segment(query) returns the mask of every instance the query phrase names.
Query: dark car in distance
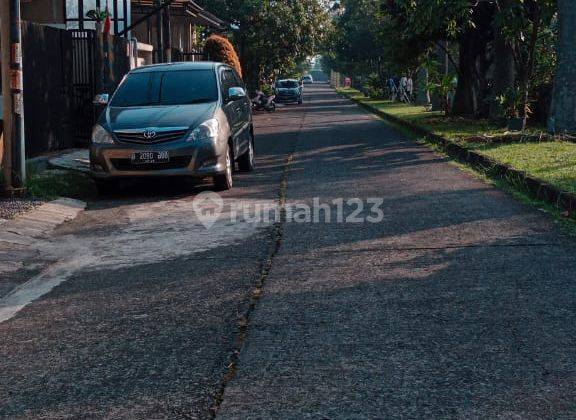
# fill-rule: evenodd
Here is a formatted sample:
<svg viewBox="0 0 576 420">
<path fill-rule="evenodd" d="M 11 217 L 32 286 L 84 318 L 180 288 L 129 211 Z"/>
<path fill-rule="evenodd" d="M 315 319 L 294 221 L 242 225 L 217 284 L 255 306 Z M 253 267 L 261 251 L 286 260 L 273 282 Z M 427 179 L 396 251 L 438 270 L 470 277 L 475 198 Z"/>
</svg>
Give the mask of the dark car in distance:
<svg viewBox="0 0 576 420">
<path fill-rule="evenodd" d="M 277 81 L 275 87 L 276 99 L 275 97 L 276 102 L 281 103 L 297 102 L 298 104 L 302 104 L 303 101 L 302 96 L 302 87 L 299 82 L 295 79 L 283 79 Z"/>
<path fill-rule="evenodd" d="M 184 176 L 199 178 L 212 177 L 218 190 L 232 189 L 234 168 L 237 161 L 240 170 L 251 171 L 254 166 L 254 136 L 250 102 L 241 78 L 232 68 L 222 63 L 204 62 L 186 62 L 140 67 L 129 72 L 108 102 L 108 95 L 98 95 L 95 102 L 106 106 L 93 130 L 90 152 L 91 174 L 100 192 L 106 193 L 114 189 L 118 180 L 123 178 Z"/>
</svg>

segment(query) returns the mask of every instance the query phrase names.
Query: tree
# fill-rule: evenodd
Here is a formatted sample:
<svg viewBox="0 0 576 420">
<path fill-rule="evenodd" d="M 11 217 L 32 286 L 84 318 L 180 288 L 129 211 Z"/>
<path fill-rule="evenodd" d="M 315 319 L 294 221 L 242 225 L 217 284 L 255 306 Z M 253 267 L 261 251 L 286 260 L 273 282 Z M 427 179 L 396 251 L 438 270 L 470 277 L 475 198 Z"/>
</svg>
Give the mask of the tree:
<svg viewBox="0 0 576 420">
<path fill-rule="evenodd" d="M 242 68 L 237 54 L 233 46 L 227 38 L 217 35 L 211 35 L 206 41 L 204 48 L 204 50 L 210 60 L 225 63 L 229 65 L 236 70 L 238 74 L 242 77 Z"/>
<path fill-rule="evenodd" d="M 556 0 L 524 0 L 520 2 L 503 2 L 504 7 L 499 10 L 500 29 L 504 36 L 506 44 L 511 45 L 516 69 L 517 86 L 513 85 L 509 88 L 515 88 L 520 94 L 520 103 L 518 112 L 521 118 L 526 122 L 529 112 L 530 95 L 534 84 L 534 78 L 539 60 L 538 55 L 539 40 L 549 30 L 556 11 Z M 497 60 L 504 60 L 500 56 Z"/>
<path fill-rule="evenodd" d="M 451 66 L 456 74 L 457 82 L 452 109 L 453 114 L 478 117 L 492 116 L 497 119 L 505 114 L 499 103 L 518 104 L 514 112 L 526 119 L 529 113 L 529 105 L 537 95 L 540 100 L 539 109 L 547 96 L 543 90 L 554 68 L 555 54 L 550 54 L 549 45 L 553 43 L 555 35 L 553 31 L 557 0 L 339 0 L 339 16 L 336 20 L 337 36 L 332 43 L 333 59 L 331 65 L 351 75 L 372 75 L 395 72 L 411 73 L 424 62 L 433 64 L 442 56 L 447 56 L 450 63 L 441 74 L 431 70 L 429 75 L 433 85 L 442 85 Z M 503 98 L 513 91 L 514 98 Z M 434 65 L 427 65 L 428 70 L 434 69 Z"/>
<path fill-rule="evenodd" d="M 379 59 L 384 53 L 378 40 L 378 28 L 380 23 L 377 19 L 377 4 L 370 0 L 343 0 L 338 4 L 340 12 L 336 25 L 337 29 L 332 40 L 332 46 L 334 53 L 334 65 L 339 71 L 357 76 L 372 73 L 381 73 L 382 64 Z"/>
<path fill-rule="evenodd" d="M 454 113 L 464 115 L 479 115 L 488 111 L 484 109 L 488 92 L 488 82 L 486 77 L 490 64 L 487 53 L 489 44 L 492 39 L 492 22 L 495 10 L 493 2 L 480 2 L 476 0 L 454 0 L 449 2 L 438 0 L 388 0 L 387 4 L 388 8 L 395 16 L 407 37 L 413 36 L 420 41 L 435 45 L 441 44 L 445 39 L 458 43 L 459 48 L 458 61 L 450 54 L 450 59 L 458 75 L 458 82 L 454 102 Z"/>
<path fill-rule="evenodd" d="M 201 5 L 231 23 L 232 39 L 237 48 L 244 73 L 244 79 L 251 88 L 257 87 L 262 80 L 295 71 L 296 65 L 319 52 L 330 25 L 328 6 L 321 0 L 295 0 L 285 1 L 263 0 L 203 0 Z"/>
<path fill-rule="evenodd" d="M 450 40 L 457 43 L 459 47 L 457 70 L 458 82 L 453 106 L 455 114 L 481 116 L 488 115 L 490 109 L 493 116 L 497 109 L 488 107 L 490 96 L 496 97 L 512 89 L 519 88 L 523 96 L 520 114 L 526 118 L 536 68 L 539 63 L 538 51 L 540 38 L 549 28 L 555 12 L 556 0 L 499 0 L 489 1 L 467 0 L 387 0 L 386 4 L 403 28 L 406 35 L 429 40 L 436 43 L 441 40 Z"/>
<path fill-rule="evenodd" d="M 357 82 L 363 80 L 378 81 L 379 89 L 385 88 L 386 80 L 392 73 L 400 73 L 408 69 L 416 69 L 428 44 L 412 36 L 404 36 L 403 30 L 399 28 L 392 15 L 379 2 L 372 0 L 341 0 L 337 5 L 337 15 L 335 19 L 335 29 L 331 45 L 332 55 L 330 66 L 341 72 L 354 76 Z"/>
<path fill-rule="evenodd" d="M 511 87 L 515 86 L 516 78 L 516 72 L 514 50 L 512 40 L 505 35 L 505 22 L 501 19 L 495 20 L 493 28 L 495 33 L 493 45 L 494 57 L 498 58 L 494 62 L 494 73 L 492 91 L 493 98 L 499 98 L 505 96 Z M 492 100 L 490 106 L 490 116 L 494 121 L 503 118 L 503 110 L 501 104 L 496 100 Z M 512 0 L 503 0 L 499 3 L 501 8 L 508 8 Z"/>
<path fill-rule="evenodd" d="M 554 89 L 552 107 L 549 122 L 549 128 L 552 133 L 576 133 L 576 47 L 576 10 L 572 0 L 558 0 L 558 15 L 559 35 L 557 47 L 558 60 L 556 76 L 554 82 Z"/>
</svg>

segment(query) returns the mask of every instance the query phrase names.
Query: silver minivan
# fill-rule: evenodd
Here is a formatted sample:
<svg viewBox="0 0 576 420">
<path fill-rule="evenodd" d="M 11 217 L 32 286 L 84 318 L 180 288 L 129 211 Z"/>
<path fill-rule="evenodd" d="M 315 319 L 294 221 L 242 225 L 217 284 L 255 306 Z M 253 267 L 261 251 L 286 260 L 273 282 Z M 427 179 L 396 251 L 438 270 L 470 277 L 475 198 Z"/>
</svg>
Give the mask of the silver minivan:
<svg viewBox="0 0 576 420">
<path fill-rule="evenodd" d="M 106 106 L 93 130 L 90 148 L 91 174 L 102 194 L 114 189 L 118 180 L 124 178 L 186 176 L 200 178 L 213 177 L 216 188 L 220 190 L 231 189 L 233 184 L 233 172 L 237 163 L 241 171 L 252 171 L 254 167 L 254 131 L 252 122 L 251 105 L 242 80 L 232 68 L 222 63 L 204 62 L 187 62 L 144 66 L 129 72 L 110 99 L 107 95 L 98 95 L 94 102 Z"/>
</svg>

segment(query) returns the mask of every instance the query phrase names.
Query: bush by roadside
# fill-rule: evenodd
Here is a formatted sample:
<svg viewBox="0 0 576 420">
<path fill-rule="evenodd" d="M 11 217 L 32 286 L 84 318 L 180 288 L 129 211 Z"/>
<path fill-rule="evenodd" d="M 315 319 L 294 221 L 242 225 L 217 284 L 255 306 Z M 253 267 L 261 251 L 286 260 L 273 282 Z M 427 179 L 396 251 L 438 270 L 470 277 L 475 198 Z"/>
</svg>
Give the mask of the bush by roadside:
<svg viewBox="0 0 576 420">
<path fill-rule="evenodd" d="M 238 56 L 231 42 L 225 37 L 218 35 L 211 35 L 206 41 L 204 50 L 208 57 L 213 61 L 222 62 L 227 64 L 234 68 L 240 77 L 242 77 L 242 67 Z"/>
</svg>

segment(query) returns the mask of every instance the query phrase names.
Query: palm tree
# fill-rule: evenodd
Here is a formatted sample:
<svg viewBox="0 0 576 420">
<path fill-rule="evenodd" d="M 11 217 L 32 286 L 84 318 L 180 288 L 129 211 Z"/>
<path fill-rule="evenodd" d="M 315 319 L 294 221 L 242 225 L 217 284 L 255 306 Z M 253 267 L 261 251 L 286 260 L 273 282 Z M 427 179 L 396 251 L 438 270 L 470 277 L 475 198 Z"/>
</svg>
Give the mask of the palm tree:
<svg viewBox="0 0 576 420">
<path fill-rule="evenodd" d="M 557 48 L 558 56 L 558 62 L 554 85 L 554 89 L 552 105 L 549 121 L 549 130 L 554 133 L 560 134 L 567 133 L 576 133 L 576 9 L 572 0 L 558 0 L 558 14 L 559 36 Z"/>
</svg>

